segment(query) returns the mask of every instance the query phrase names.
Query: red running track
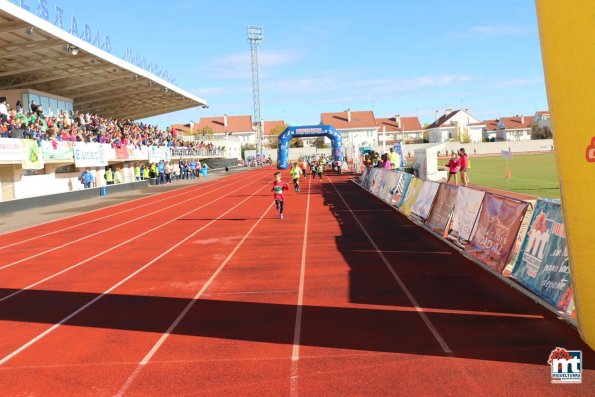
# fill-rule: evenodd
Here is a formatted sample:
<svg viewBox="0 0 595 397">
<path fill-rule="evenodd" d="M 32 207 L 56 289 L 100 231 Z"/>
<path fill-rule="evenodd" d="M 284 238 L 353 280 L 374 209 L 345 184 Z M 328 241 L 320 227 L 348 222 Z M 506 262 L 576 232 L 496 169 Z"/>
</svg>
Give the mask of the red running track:
<svg viewBox="0 0 595 397">
<path fill-rule="evenodd" d="M 273 169 L 264 169 L 166 193 L 0 236 L 0 395 L 68 396 L 323 395 L 589 395 L 595 388 L 595 356 L 573 329 L 540 306 L 499 281 L 351 183 L 347 177 L 330 174 L 321 181 L 302 180 L 302 193 L 288 192 L 285 219 L 278 219 L 270 191 Z M 550 385 L 547 357 L 556 346 L 583 351 L 583 383 L 579 385 Z"/>
</svg>

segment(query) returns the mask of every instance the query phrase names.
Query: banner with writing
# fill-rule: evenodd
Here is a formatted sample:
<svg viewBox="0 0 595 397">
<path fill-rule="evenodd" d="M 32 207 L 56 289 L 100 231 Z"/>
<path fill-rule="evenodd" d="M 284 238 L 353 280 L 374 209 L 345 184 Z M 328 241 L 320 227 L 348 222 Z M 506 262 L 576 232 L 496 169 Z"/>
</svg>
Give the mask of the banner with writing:
<svg viewBox="0 0 595 397">
<path fill-rule="evenodd" d="M 397 189 L 403 178 L 402 173 L 400 172 L 390 172 L 390 179 L 387 184 L 387 189 L 385 189 L 384 193 L 381 199 L 387 203 L 393 205 L 392 200 Z"/>
<path fill-rule="evenodd" d="M 433 231 L 442 234 L 445 230 L 451 217 L 457 194 L 457 186 L 443 183 L 440 186 L 430 214 L 426 221 L 426 225 Z"/>
<path fill-rule="evenodd" d="M 411 181 L 414 176 L 408 173 L 401 173 L 401 179 L 397 185 L 393 196 L 392 201 L 393 206 L 399 208 L 402 204 L 405 198 Z"/>
<path fill-rule="evenodd" d="M 399 173 L 392 171 L 385 171 L 384 176 L 383 185 L 379 191 L 377 197 L 386 202 L 390 203 L 392 195 L 390 194 L 397 184 L 400 177 Z"/>
<path fill-rule="evenodd" d="M 473 234 L 477 219 L 484 198 L 485 192 L 466 187 L 458 187 L 455 204 L 450 226 L 447 231 L 447 237 L 461 244 L 470 240 Z"/>
<path fill-rule="evenodd" d="M 53 143 L 52 141 L 42 141 L 41 149 L 44 160 L 68 160 L 72 161 L 74 157 L 73 142 L 57 142 Z"/>
<path fill-rule="evenodd" d="M 427 218 L 430 212 L 436 195 L 440 185 L 439 183 L 425 180 L 422 185 L 414 205 L 412 206 L 411 213 L 416 216 L 423 220 Z"/>
<path fill-rule="evenodd" d="M 148 158 L 150 163 L 158 163 L 161 161 L 170 161 L 170 155 L 169 148 L 167 147 L 152 146 L 148 148 Z"/>
<path fill-rule="evenodd" d="M 571 278 L 568 260 L 568 254 L 563 216 L 560 203 L 552 200 L 540 199 L 537 203 L 534 210 L 530 225 L 520 250 L 511 276 L 530 290 L 562 311 L 567 311 L 571 296 Z"/>
<path fill-rule="evenodd" d="M 423 180 L 417 178 L 413 178 L 410 183 L 407 192 L 406 197 L 403 202 L 399 208 L 400 212 L 401 212 L 407 216 L 411 215 L 411 209 L 415 203 L 418 195 L 423 183 Z"/>
<path fill-rule="evenodd" d="M 497 196 L 487 193 L 484 198 L 484 201 L 478 219 L 477 229 L 472 239 L 469 244 L 465 246 L 465 252 L 470 255 L 478 259 L 496 272 L 501 273 L 506 265 L 508 259 L 516 239 L 523 216 L 527 208 L 527 203 L 509 199 L 501 196 Z"/>
<path fill-rule="evenodd" d="M 37 170 L 44 169 L 44 161 L 42 153 L 40 148 L 35 140 L 26 139 L 28 140 L 21 140 L 22 149 L 24 153 L 24 157 L 22 163 L 22 168 L 26 170 Z"/>
<path fill-rule="evenodd" d="M 103 144 L 95 143 L 90 143 L 76 142 L 74 145 L 74 154 L 75 166 L 79 168 L 88 167 L 99 167 L 108 165 L 108 161 L 105 153 L 106 149 Z"/>
<path fill-rule="evenodd" d="M 117 159 L 120 160 L 125 160 L 129 158 L 127 147 L 124 145 L 119 146 L 121 147 L 116 146 L 114 147 L 116 160 Z"/>
<path fill-rule="evenodd" d="M 13 161 L 16 162 L 23 162 L 25 153 L 23 150 L 21 143 L 19 139 L 7 138 L 0 138 L 0 161 L 7 162 Z"/>
</svg>

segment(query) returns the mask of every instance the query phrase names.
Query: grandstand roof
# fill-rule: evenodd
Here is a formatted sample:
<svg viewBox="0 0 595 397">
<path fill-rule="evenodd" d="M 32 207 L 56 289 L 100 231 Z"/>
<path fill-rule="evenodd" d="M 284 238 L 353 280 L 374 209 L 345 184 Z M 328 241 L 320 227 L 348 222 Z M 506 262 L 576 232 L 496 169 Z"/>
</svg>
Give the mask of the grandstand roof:
<svg viewBox="0 0 595 397">
<path fill-rule="evenodd" d="M 185 109 L 207 105 L 206 101 L 181 89 L 146 70 L 131 64 L 61 29 L 49 22 L 5 0 L 0 0 L 0 90 L 23 89 L 33 89 L 73 99 L 74 109 L 83 112 L 97 113 L 105 116 L 121 118 L 139 119 Z M 76 55 L 72 51 L 68 51 L 67 46 L 77 48 Z"/>
</svg>

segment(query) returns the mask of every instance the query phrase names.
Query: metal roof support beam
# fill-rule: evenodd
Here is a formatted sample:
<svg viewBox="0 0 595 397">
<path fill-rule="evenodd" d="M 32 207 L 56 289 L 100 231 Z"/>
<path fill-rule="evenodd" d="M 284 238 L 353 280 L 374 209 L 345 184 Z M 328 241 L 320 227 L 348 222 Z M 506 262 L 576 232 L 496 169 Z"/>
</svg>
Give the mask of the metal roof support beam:
<svg viewBox="0 0 595 397">
<path fill-rule="evenodd" d="M 6 89 L 10 89 L 22 87 L 26 86 L 58 80 L 66 78 L 70 78 L 84 75 L 93 74 L 96 70 L 91 69 L 87 69 L 87 70 L 76 73 L 71 73 L 67 72 L 59 75 L 26 82 L 5 86 L 1 88 Z M 112 70 L 110 69 L 104 69 L 103 71 Z"/>
<path fill-rule="evenodd" d="M 34 66 L 20 69 L 15 69 L 5 72 L 0 73 L 0 78 L 3 77 L 15 75 L 37 71 L 44 69 L 50 68 L 67 65 L 71 63 L 84 61 L 94 58 L 90 56 L 81 58 L 72 56 L 69 58 L 60 58 L 65 60 L 61 61 L 63 62 L 59 62 L 59 60 L 45 64 L 38 64 Z"/>
<path fill-rule="evenodd" d="M 0 28 L 0 34 L 15 32 L 30 27 L 30 25 L 20 23 L 22 24 L 14 24 L 6 26 L 2 28 Z"/>
<path fill-rule="evenodd" d="M 131 83 L 125 84 L 119 84 L 115 86 L 106 87 L 106 88 L 95 90 L 91 92 L 83 92 L 79 94 L 71 95 L 71 98 L 75 100 L 79 99 L 82 100 L 87 97 L 96 97 L 96 95 L 101 93 L 115 91 L 120 91 L 123 89 L 135 86 L 135 85 L 139 85 L 139 81 L 134 81 L 134 79 Z"/>
<path fill-rule="evenodd" d="M 56 89 L 51 91 L 57 95 L 65 96 L 69 95 L 62 95 L 62 93 L 65 93 L 82 88 L 87 88 L 96 85 L 104 84 L 125 79 L 130 78 L 130 75 L 126 74 L 120 77 L 112 78 L 106 81 L 90 81 L 76 85 L 66 87 L 62 89 Z"/>
<path fill-rule="evenodd" d="M 148 93 L 148 91 L 140 91 L 140 90 L 133 93 L 129 92 L 121 92 L 118 94 L 110 95 L 106 96 L 102 96 L 98 98 L 82 101 L 75 101 L 75 106 L 81 106 L 93 103 L 100 102 L 117 98 L 128 97 L 128 96 L 132 99 L 136 98 L 144 94 Z"/>
<path fill-rule="evenodd" d="M 20 45 L 16 45 L 16 48 L 19 48 L 21 44 L 25 47 L 13 51 L 7 50 L 8 52 L 0 54 L 0 59 L 8 57 L 11 57 L 33 52 L 49 48 L 62 46 L 64 43 L 59 40 L 48 40 L 31 46 L 28 42 L 20 43 Z M 15 47 L 15 43 L 10 44 L 0 48 L 6 49 L 9 47 Z M 30 46 L 27 46 L 28 43 Z"/>
</svg>

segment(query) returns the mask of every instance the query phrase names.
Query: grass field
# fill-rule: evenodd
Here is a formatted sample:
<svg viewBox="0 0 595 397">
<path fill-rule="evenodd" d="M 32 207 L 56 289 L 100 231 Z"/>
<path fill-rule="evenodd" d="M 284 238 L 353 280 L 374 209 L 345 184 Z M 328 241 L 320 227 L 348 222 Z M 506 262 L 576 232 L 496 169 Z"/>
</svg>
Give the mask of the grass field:
<svg viewBox="0 0 595 397">
<path fill-rule="evenodd" d="M 512 179 L 506 179 L 506 160 L 502 157 L 471 157 L 471 167 L 469 171 L 470 184 L 521 193 L 541 197 L 560 198 L 560 193 L 554 155 L 550 154 L 538 155 L 516 155 L 509 161 Z"/>
</svg>

